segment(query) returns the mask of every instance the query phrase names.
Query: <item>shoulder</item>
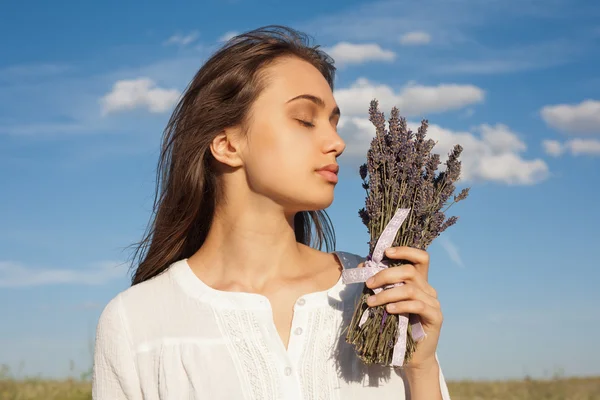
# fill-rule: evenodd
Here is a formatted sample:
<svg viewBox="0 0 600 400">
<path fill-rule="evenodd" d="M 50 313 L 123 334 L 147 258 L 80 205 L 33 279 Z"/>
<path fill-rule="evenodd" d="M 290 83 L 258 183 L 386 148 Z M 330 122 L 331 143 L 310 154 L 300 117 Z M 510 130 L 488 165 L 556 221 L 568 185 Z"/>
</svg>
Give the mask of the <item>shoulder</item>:
<svg viewBox="0 0 600 400">
<path fill-rule="evenodd" d="M 357 267 L 361 263 L 365 261 L 365 258 L 357 254 L 348 251 L 336 250 L 329 252 L 324 251 L 307 246 L 305 246 L 306 262 L 311 265 L 316 265 L 319 271 L 323 269 L 322 266 L 326 265 L 335 266 L 335 269 L 349 269 Z"/>
<path fill-rule="evenodd" d="M 139 321 L 150 320 L 159 316 L 159 312 L 164 309 L 164 304 L 175 297 L 178 291 L 172 280 L 170 269 L 178 263 L 175 263 L 162 273 L 148 280 L 130 287 L 116 294 L 105 306 L 100 315 L 98 323 L 98 334 L 104 331 L 117 329 L 128 331 Z"/>
<path fill-rule="evenodd" d="M 97 336 L 108 336 L 112 332 L 116 330 L 123 330 L 123 319 L 122 302 L 121 293 L 119 293 L 108 302 L 102 311 L 99 318 L 97 330 Z"/>
<path fill-rule="evenodd" d="M 172 284 L 170 268 L 178 263 L 175 263 L 160 274 L 150 279 L 127 288 L 116 295 L 111 301 L 112 302 L 121 302 L 123 307 L 129 309 L 134 308 L 139 304 L 148 304 L 148 302 L 167 293 L 171 290 Z M 106 307 L 110 309 L 110 302 Z"/>
<path fill-rule="evenodd" d="M 337 256 L 344 269 L 356 268 L 358 265 L 366 260 L 366 258 L 357 254 L 351 252 L 343 251 L 334 251 L 333 253 Z"/>
</svg>

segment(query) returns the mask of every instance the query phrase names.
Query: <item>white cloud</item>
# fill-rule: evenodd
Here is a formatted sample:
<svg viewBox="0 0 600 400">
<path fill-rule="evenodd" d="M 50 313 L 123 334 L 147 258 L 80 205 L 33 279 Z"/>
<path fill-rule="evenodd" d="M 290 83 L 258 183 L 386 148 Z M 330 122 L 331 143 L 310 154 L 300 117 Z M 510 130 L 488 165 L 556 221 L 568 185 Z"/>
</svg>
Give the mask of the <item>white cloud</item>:
<svg viewBox="0 0 600 400">
<path fill-rule="evenodd" d="M 192 43 L 197 40 L 198 36 L 198 32 L 191 32 L 190 34 L 184 35 L 180 34 L 176 34 L 172 36 L 163 43 L 166 45 L 177 45 L 183 47 L 188 45 Z"/>
<path fill-rule="evenodd" d="M 122 268 L 118 262 L 98 262 L 81 269 L 64 269 L 58 268 L 52 269 L 28 266 L 20 263 L 8 261 L 0 261 L 0 287 L 27 287 L 47 285 L 64 284 L 101 285 L 115 279 L 126 276 L 126 270 Z"/>
<path fill-rule="evenodd" d="M 592 139 L 573 139 L 568 141 L 566 145 L 567 145 L 573 155 L 583 155 L 581 154 L 590 155 L 600 155 L 600 140 Z"/>
<path fill-rule="evenodd" d="M 445 129 L 437 125 L 429 125 L 428 136 L 437 141 L 435 148 L 446 159 L 446 155 L 455 144 L 461 144 L 464 149 L 461 156 L 462 164 L 462 178 L 468 181 L 490 181 L 512 185 L 531 185 L 545 180 L 548 176 L 549 172 L 547 164 L 541 159 L 525 159 L 521 155 L 527 148 L 525 143 L 521 141 L 517 134 L 511 131 L 506 125 L 500 124 L 492 125 L 484 124 L 474 129 L 476 133 L 466 132 L 457 132 Z M 412 124 L 411 128 L 416 131 L 418 124 Z"/>
<path fill-rule="evenodd" d="M 460 256 L 458 248 L 455 244 L 445 237 L 441 237 L 440 243 L 447 253 L 450 259 L 457 265 L 462 268 L 466 268 Z"/>
<path fill-rule="evenodd" d="M 226 42 L 228 41 L 239 34 L 237 31 L 228 31 L 220 37 L 218 38 L 218 42 Z"/>
<path fill-rule="evenodd" d="M 549 105 L 542 108 L 540 114 L 543 119 L 549 126 L 562 131 L 570 133 L 583 134 L 600 133 L 600 101 L 589 99 L 576 104 L 567 104 Z"/>
<path fill-rule="evenodd" d="M 597 14 L 597 7 L 591 4 L 574 8 L 571 3 L 564 0 L 546 2 L 510 0 L 494 0 L 479 2 L 468 0 L 446 1 L 441 0 L 405 2 L 401 1 L 375 0 L 342 9 L 335 13 L 326 13 L 299 26 L 301 30 L 315 32 L 320 37 L 326 36 L 336 38 L 378 40 L 398 37 L 407 32 L 424 31 L 437 38 L 445 34 L 462 36 L 464 31 L 471 34 L 470 30 L 495 26 L 509 30 L 511 26 L 506 26 L 506 21 L 512 21 L 527 17 L 539 18 L 543 15 L 547 17 L 573 18 Z M 522 42 L 523 37 L 514 37 L 514 42 Z"/>
<path fill-rule="evenodd" d="M 367 118 L 361 117 L 350 117 L 342 116 L 339 121 L 338 125 L 338 129 L 346 144 L 346 148 L 344 152 L 344 158 L 350 158 L 354 161 L 359 159 L 362 160 L 366 155 L 367 150 L 374 135 L 374 126 Z"/>
<path fill-rule="evenodd" d="M 155 129 L 157 121 L 163 121 L 164 114 L 152 114 L 145 118 L 106 118 L 99 101 L 105 95 L 112 90 L 113 84 L 119 80 L 143 77 L 159 82 L 158 86 L 167 89 L 185 87 L 187 76 L 193 76 L 207 53 L 194 51 L 190 53 L 184 52 L 143 65 L 118 67 L 95 75 L 66 73 L 72 71 L 78 71 L 80 67 L 74 66 L 61 72 L 59 68 L 30 68 L 27 72 L 28 79 L 9 79 L 2 81 L 0 92 L 0 103 L 5 116 L 15 116 L 10 118 L 0 118 L 0 135 L 28 135 L 32 137 L 57 137 L 70 135 L 139 132 Z M 40 110 L 33 117 L 30 111 L 31 107 Z M 78 159 L 80 153 L 75 151 L 71 153 Z M 135 147 L 132 141 L 130 148 L 139 147 L 139 142 Z M 147 110 L 147 105 L 140 106 Z"/>
<path fill-rule="evenodd" d="M 544 151 L 548 154 L 554 156 L 559 156 L 563 154 L 565 149 L 564 148 L 560 142 L 555 140 L 546 140 L 542 142 L 542 144 Z"/>
<path fill-rule="evenodd" d="M 112 91 L 104 96 L 101 100 L 104 115 L 115 112 L 124 111 L 129 111 L 138 108 L 146 108 L 153 113 L 161 113 L 169 110 L 176 103 L 181 93 L 175 89 L 167 89 L 156 87 L 155 82 L 148 78 L 137 78 L 139 79 L 117 81 L 113 86 Z"/>
<path fill-rule="evenodd" d="M 442 84 L 435 86 L 425 86 L 412 83 L 405 86 L 397 93 L 388 85 L 372 83 L 364 78 L 359 78 L 351 87 L 336 90 L 335 97 L 344 115 L 359 116 L 365 115 L 371 100 L 375 98 L 379 101 L 380 107 L 389 110 L 394 106 L 398 107 L 402 115 L 407 117 L 414 116 L 422 116 L 429 113 L 437 113 L 460 109 L 466 106 L 483 102 L 486 94 L 482 89 L 474 85 Z"/>
<path fill-rule="evenodd" d="M 323 49 L 335 60 L 335 63 L 340 65 L 357 64 L 373 61 L 383 61 L 387 62 L 395 60 L 396 54 L 392 51 L 383 49 L 377 44 L 372 43 L 362 44 L 355 44 L 347 42 L 341 42 L 330 48 Z"/>
<path fill-rule="evenodd" d="M 484 44 L 473 33 L 492 26 L 510 34 L 510 22 L 521 19 L 525 16 L 541 19 L 550 30 L 555 17 L 577 20 L 582 16 L 588 18 L 598 12 L 590 6 L 572 7 L 569 2 L 563 0 L 547 2 L 507 0 L 496 0 L 479 2 L 463 0 L 455 1 L 372 1 L 320 16 L 304 23 L 299 28 L 330 41 L 340 40 L 385 43 L 400 37 L 408 32 L 425 32 L 432 37 L 439 51 L 429 52 L 418 57 L 402 57 L 402 66 L 410 68 L 420 73 L 478 73 L 487 74 L 539 69 L 572 62 L 585 57 L 595 50 L 594 38 L 585 29 L 571 37 L 525 42 L 522 37 L 505 35 L 507 39 L 501 46 Z"/>
<path fill-rule="evenodd" d="M 545 161 L 541 159 L 527 159 L 522 154 L 527 148 L 524 142 L 519 139 L 518 135 L 502 124 L 490 125 L 484 124 L 475 128 L 473 132 L 453 131 L 434 124 L 430 124 L 426 136 L 437 142 L 432 151 L 440 154 L 442 162 L 446 161 L 448 152 L 458 143 L 464 148 L 460 158 L 462 163 L 461 180 L 469 182 L 480 181 L 488 181 L 510 185 L 530 185 L 538 183 L 546 179 L 549 175 L 549 169 Z M 372 138 L 375 132 L 372 124 L 366 117 L 343 117 L 339 126 L 340 133 L 346 142 L 347 147 L 343 157 L 344 161 L 355 165 L 363 162 Z M 409 128 L 416 132 L 421 123 L 408 122 Z M 390 111 L 381 107 L 381 111 Z M 439 170 L 443 170 L 442 164 Z"/>
<path fill-rule="evenodd" d="M 431 42 L 431 36 L 429 33 L 421 31 L 413 31 L 402 35 L 400 38 L 400 43 L 403 45 L 423 45 L 427 44 Z"/>
<path fill-rule="evenodd" d="M 463 52 L 455 52 L 451 57 L 443 58 L 436 58 L 429 62 L 432 72 L 440 74 L 474 74 L 485 75 L 511 73 L 552 67 L 571 62 L 581 53 L 580 45 L 573 45 L 572 41 L 557 39 L 531 44 L 516 43 L 507 47 L 491 47 L 469 43 L 469 49 Z"/>
<path fill-rule="evenodd" d="M 541 143 L 546 153 L 553 156 L 559 156 L 568 151 L 572 156 L 585 155 L 600 155 L 600 140 L 594 139 L 572 139 L 562 143 L 555 140 L 546 140 Z"/>
<path fill-rule="evenodd" d="M 454 60 L 441 63 L 433 68 L 434 72 L 442 74 L 497 74 L 521 71 L 535 69 L 541 67 L 541 61 L 512 59 L 482 59 L 478 60 Z"/>
<path fill-rule="evenodd" d="M 506 125 L 500 124 L 496 124 L 494 127 L 487 124 L 482 124 L 479 129 L 484 142 L 488 143 L 494 154 L 500 154 L 512 152 L 521 152 L 526 150 L 526 146 Z"/>
</svg>

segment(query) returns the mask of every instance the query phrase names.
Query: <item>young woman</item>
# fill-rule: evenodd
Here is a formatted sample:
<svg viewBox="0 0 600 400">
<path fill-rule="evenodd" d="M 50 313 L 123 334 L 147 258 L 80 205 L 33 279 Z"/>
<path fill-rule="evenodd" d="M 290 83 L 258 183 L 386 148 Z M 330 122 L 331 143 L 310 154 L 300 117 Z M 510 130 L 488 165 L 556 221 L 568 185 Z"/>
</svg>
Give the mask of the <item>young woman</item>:
<svg viewBox="0 0 600 400">
<path fill-rule="evenodd" d="M 400 368 L 365 365 L 356 357 L 352 346 L 345 343 L 344 335 L 362 285 L 343 285 L 341 269 L 358 267 L 363 259 L 351 253 L 329 251 L 334 234 L 324 211 L 333 201 L 338 169 L 337 159 L 346 147 L 336 128 L 341 113 L 332 94 L 335 68 L 331 59 L 316 46 L 310 47 L 305 35 L 283 26 L 269 26 L 237 36 L 211 57 L 196 74 L 176 108 L 166 130 L 160 161 L 155 215 L 147 235 L 135 251 L 141 259 L 130 288 L 114 297 L 102 312 L 97 329 L 93 381 L 94 400 L 153 399 L 299 399 L 449 399 L 446 384 L 435 355 L 443 316 L 434 289 L 427 283 L 428 257 L 425 251 L 399 247 L 389 258 L 410 260 L 414 264 L 381 271 L 369 285 L 373 288 L 404 281 L 406 285 L 386 290 L 375 296 L 372 305 L 386 304 L 390 313 L 418 313 L 428 337 L 421 342 L 410 364 Z"/>
</svg>

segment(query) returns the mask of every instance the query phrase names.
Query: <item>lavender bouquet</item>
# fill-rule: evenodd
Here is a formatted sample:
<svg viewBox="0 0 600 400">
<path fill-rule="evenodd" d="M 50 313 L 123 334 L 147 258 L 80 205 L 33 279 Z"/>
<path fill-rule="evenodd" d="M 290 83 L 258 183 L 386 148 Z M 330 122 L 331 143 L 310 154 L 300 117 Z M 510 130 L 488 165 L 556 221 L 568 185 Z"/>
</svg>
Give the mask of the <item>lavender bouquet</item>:
<svg viewBox="0 0 600 400">
<path fill-rule="evenodd" d="M 459 157 L 463 148 L 457 144 L 448 155 L 445 171 L 436 173 L 441 162 L 439 155 L 430 153 L 436 143 L 431 139 L 426 139 L 428 124 L 425 119 L 416 133 L 408 130 L 406 120 L 400 117 L 397 107 L 392 108 L 387 130 L 384 114 L 378 110 L 378 100 L 372 100 L 368 114 L 377 132 L 367 153 L 367 162 L 360 167 L 360 175 L 363 180 L 363 187 L 367 193 L 365 207 L 359 210 L 359 216 L 370 232 L 369 253 L 364 268 L 345 270 L 343 278 L 346 283 L 363 282 L 381 269 L 405 264 L 396 260 L 392 261 L 384 257 L 385 248 L 396 246 L 409 246 L 425 250 L 437 236 L 458 221 L 455 216 L 446 219 L 444 214 L 451 205 L 466 198 L 469 192 L 468 188 L 462 190 L 458 195 L 454 195 L 455 185 L 460 176 L 461 164 Z M 418 343 L 425 335 L 417 315 L 404 315 L 388 314 L 383 306 L 369 307 L 366 303 L 367 297 L 389 287 L 371 290 L 365 285 L 357 304 L 345 340 L 354 346 L 358 356 L 364 363 L 400 366 L 409 361 Z"/>
</svg>

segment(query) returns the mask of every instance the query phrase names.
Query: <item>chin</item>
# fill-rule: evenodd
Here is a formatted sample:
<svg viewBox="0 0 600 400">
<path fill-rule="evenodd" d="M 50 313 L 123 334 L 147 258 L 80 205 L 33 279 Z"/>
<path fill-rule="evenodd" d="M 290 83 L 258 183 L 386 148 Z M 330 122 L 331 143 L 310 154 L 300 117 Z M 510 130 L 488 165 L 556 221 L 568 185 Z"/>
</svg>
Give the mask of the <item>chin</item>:
<svg viewBox="0 0 600 400">
<path fill-rule="evenodd" d="M 335 185 L 330 183 L 325 184 L 321 182 L 314 184 L 314 182 L 308 182 L 304 181 L 295 186 L 293 189 L 286 194 L 280 193 L 281 198 L 283 201 L 281 203 L 286 211 L 294 213 L 304 211 L 316 211 L 323 210 L 331 206 L 334 200 L 334 191 Z"/>
<path fill-rule="evenodd" d="M 322 196 L 314 196 L 310 199 L 304 199 L 303 204 L 304 204 L 303 211 L 314 211 L 323 210 L 329 207 L 333 202 L 334 198 L 332 190 L 330 193 L 322 193 Z M 313 192 L 312 195 L 317 194 Z"/>
</svg>

